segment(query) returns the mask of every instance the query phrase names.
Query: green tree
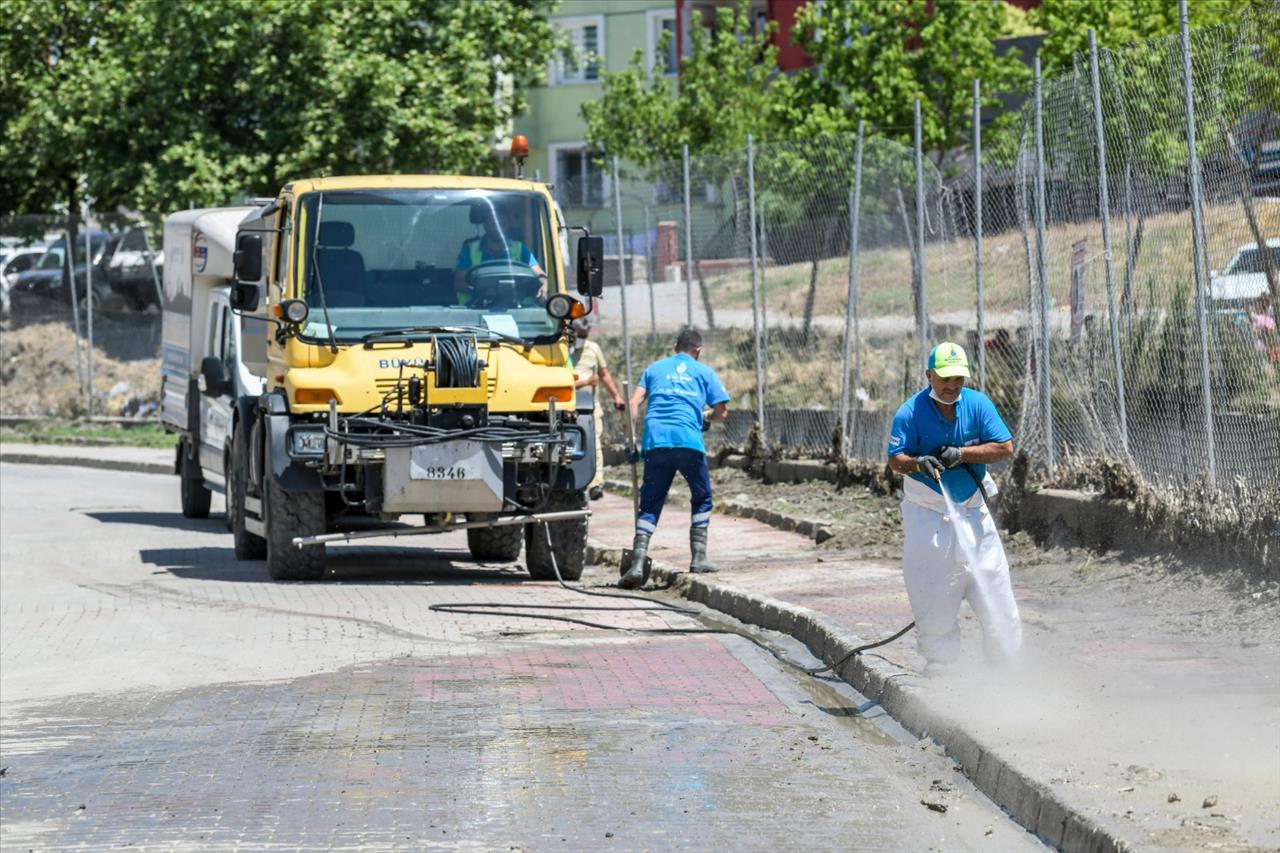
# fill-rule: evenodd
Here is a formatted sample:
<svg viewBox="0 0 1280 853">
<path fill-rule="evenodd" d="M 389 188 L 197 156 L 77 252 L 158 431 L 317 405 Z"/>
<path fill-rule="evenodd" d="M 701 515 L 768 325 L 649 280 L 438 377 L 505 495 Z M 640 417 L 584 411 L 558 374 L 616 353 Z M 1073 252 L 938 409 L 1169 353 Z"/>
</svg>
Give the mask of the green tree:
<svg viewBox="0 0 1280 853">
<path fill-rule="evenodd" d="M 540 81 L 554 38 L 547 19 L 552 0 L 356 0 L 273 0 L 186 4 L 178 15 L 171 4 L 132 0 L 107 4 L 86 0 L 9 0 L 0 48 L 3 95 L 0 99 L 0 213 L 46 211 L 55 206 L 76 207 L 76 182 L 81 179 L 98 208 L 129 207 L 160 212 L 193 204 L 224 204 L 243 194 L 274 194 L 284 182 L 300 177 L 339 173 L 492 171 L 496 135 L 524 105 L 527 87 Z M 58 63 L 48 62 L 51 44 L 57 45 Z"/>
<path fill-rule="evenodd" d="M 982 80 L 985 105 L 998 105 L 996 94 L 1024 89 L 1030 73 L 1013 51 L 997 57 L 994 43 L 1011 23 L 1000 2 L 974 2 L 970 0 L 829 0 L 805 6 L 797 18 L 798 40 L 822 70 L 809 84 L 812 98 L 823 107 L 824 120 L 841 122 L 849 128 L 862 118 L 877 132 L 908 144 L 912 143 L 914 100 L 921 100 L 924 145 L 939 163 L 969 140 L 973 79 Z"/>
<path fill-rule="evenodd" d="M 688 144 L 692 154 L 741 150 L 749 132 L 759 139 L 773 138 L 784 130 L 780 122 L 789 107 L 790 81 L 776 71 L 777 48 L 769 42 L 777 26 L 772 21 L 763 32 L 754 32 L 745 1 L 734 7 L 717 8 L 715 28 L 691 27 L 689 54 L 684 58 L 678 83 L 664 76 L 663 49 L 651 74 L 638 50 L 626 71 L 604 74 L 602 98 L 582 104 L 581 113 L 587 124 L 587 140 L 601 150 L 641 166 L 680 158 L 683 145 Z"/>
<path fill-rule="evenodd" d="M 1093 27 L 1100 47 L 1116 48 L 1146 39 L 1177 34 L 1179 30 L 1178 0 L 1044 0 L 1040 6 L 1028 12 L 1027 22 L 1047 33 L 1039 49 L 1043 74 L 1050 75 L 1072 68 L 1074 56 L 1087 52 L 1087 30 Z M 1237 0 L 1194 0 L 1188 3 L 1189 26 L 1194 28 L 1226 22 L 1239 15 L 1242 4 Z"/>
</svg>

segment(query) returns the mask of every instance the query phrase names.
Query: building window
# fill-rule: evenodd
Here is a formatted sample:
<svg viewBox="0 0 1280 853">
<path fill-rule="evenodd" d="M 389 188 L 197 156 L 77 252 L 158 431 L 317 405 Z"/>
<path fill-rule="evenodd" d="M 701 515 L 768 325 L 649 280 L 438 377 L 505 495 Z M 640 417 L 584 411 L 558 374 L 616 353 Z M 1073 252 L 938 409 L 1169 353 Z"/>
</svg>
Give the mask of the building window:
<svg viewBox="0 0 1280 853">
<path fill-rule="evenodd" d="M 556 199 L 566 208 L 595 208 L 604 206 L 607 198 L 608 184 L 604 158 L 581 143 L 562 147 L 552 146 L 553 181 Z"/>
<path fill-rule="evenodd" d="M 678 58 L 676 46 L 676 17 L 673 10 L 649 10 L 647 17 L 648 28 L 647 39 L 647 66 L 650 72 L 661 58 L 666 76 L 674 76 L 678 68 Z M 663 35 L 666 35 L 667 41 L 663 42 Z"/>
<path fill-rule="evenodd" d="M 557 19 L 552 23 L 566 40 L 553 64 L 552 79 L 555 84 L 598 81 L 604 57 L 604 16 L 598 15 L 586 17 Z"/>
</svg>

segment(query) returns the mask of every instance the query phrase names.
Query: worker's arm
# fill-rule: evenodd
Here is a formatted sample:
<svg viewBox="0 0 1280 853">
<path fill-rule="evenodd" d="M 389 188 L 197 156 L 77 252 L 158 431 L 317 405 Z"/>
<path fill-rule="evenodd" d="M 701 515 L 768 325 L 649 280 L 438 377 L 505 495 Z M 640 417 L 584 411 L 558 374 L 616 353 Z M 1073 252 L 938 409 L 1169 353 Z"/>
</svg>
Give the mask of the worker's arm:
<svg viewBox="0 0 1280 853">
<path fill-rule="evenodd" d="M 714 405 L 711 412 L 704 417 L 708 420 L 715 422 L 721 422 L 727 419 L 728 410 L 725 401 Z"/>
<path fill-rule="evenodd" d="M 599 371 L 599 379 L 614 400 L 615 408 L 620 410 L 625 408 L 625 402 L 616 386 L 609 370 L 605 367 L 601 367 Z"/>
<path fill-rule="evenodd" d="M 576 379 L 574 387 L 576 389 L 597 385 L 597 380 L 595 376 L 588 376 L 582 378 Z"/>
<path fill-rule="evenodd" d="M 909 455 L 905 453 L 890 455 L 888 463 L 890 468 L 894 471 L 900 474 L 909 474 L 917 472 L 917 457 Z"/>
<path fill-rule="evenodd" d="M 989 442 L 977 445 L 968 446 L 957 448 L 960 452 L 959 463 L 984 464 L 990 464 L 1013 457 L 1013 444 L 1012 440 L 1002 442 Z"/>
<path fill-rule="evenodd" d="M 455 272 L 454 281 L 454 289 L 456 293 L 464 293 L 468 292 L 467 280 L 467 272 L 464 270 L 459 270 Z"/>
<path fill-rule="evenodd" d="M 633 429 L 635 428 L 641 404 L 644 402 L 646 395 L 644 386 L 639 385 L 633 390 L 629 405 L 629 411 Z"/>
</svg>

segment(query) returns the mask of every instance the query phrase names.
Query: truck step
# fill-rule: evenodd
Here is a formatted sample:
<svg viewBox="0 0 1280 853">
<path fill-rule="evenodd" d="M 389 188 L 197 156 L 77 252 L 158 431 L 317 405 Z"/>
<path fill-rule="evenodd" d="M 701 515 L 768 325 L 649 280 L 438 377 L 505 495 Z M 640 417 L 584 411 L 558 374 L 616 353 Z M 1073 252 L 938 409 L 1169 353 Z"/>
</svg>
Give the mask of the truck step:
<svg viewBox="0 0 1280 853">
<path fill-rule="evenodd" d="M 266 538 L 265 524 L 260 520 L 246 515 L 244 522 L 246 530 L 255 535 Z"/>
<path fill-rule="evenodd" d="M 244 498 L 244 502 L 247 519 L 252 515 L 255 519 L 261 519 L 262 515 L 262 504 L 260 498 L 247 495 Z"/>
</svg>

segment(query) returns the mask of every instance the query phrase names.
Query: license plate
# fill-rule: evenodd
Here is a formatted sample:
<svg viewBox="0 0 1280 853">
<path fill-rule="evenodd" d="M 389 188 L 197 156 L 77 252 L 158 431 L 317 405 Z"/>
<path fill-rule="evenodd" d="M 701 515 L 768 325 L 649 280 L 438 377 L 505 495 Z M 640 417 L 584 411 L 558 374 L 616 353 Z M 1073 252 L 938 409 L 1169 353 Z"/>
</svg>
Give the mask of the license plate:
<svg viewBox="0 0 1280 853">
<path fill-rule="evenodd" d="M 470 441 L 455 441 L 445 443 L 413 447 L 410 459 L 409 479 L 419 481 L 466 481 L 487 479 L 486 475 L 492 466 L 492 461 L 488 457 L 493 454 L 483 443 Z"/>
</svg>

